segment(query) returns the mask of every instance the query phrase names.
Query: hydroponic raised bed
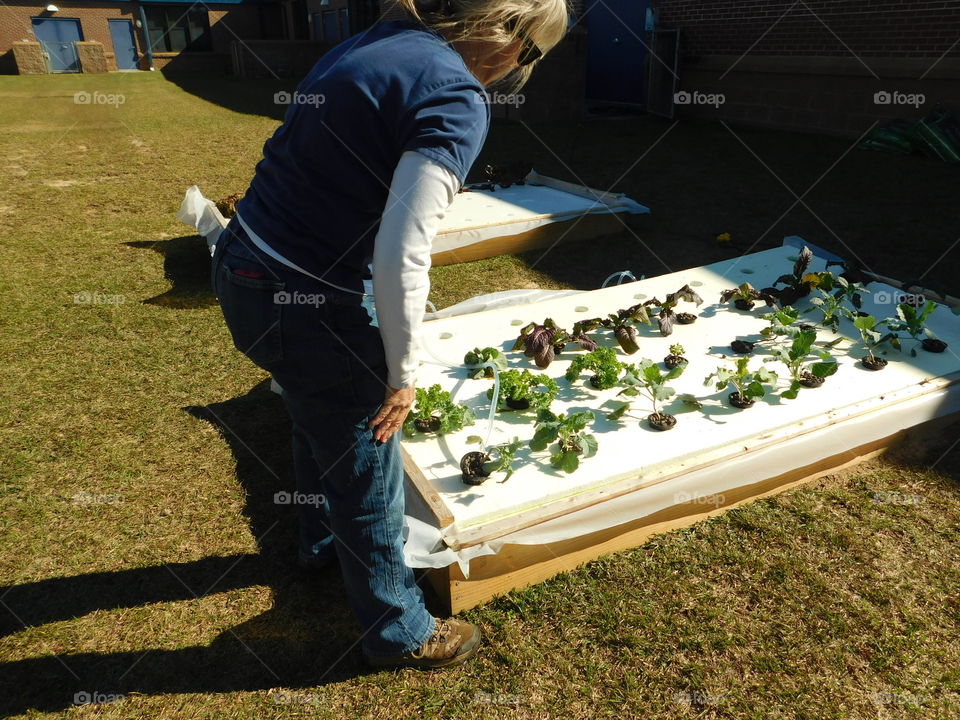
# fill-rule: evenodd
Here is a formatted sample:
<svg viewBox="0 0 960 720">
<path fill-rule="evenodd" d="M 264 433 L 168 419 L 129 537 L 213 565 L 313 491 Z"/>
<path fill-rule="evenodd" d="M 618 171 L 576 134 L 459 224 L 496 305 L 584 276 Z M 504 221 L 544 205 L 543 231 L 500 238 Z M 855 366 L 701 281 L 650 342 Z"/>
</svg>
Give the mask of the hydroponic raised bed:
<svg viewBox="0 0 960 720">
<path fill-rule="evenodd" d="M 581 240 L 621 231 L 625 221 L 616 217 L 617 213 L 646 214 L 649 209 L 619 193 L 606 192 L 540 175 L 533 171 L 527 177 L 525 184 L 491 190 L 473 189 L 458 194 L 445 213 L 432 246 L 432 265 L 443 265 L 476 260 L 503 254 L 513 254 L 563 241 Z"/>
<path fill-rule="evenodd" d="M 822 387 L 801 390 L 795 399 L 784 399 L 785 380 L 746 411 L 730 406 L 728 392 L 703 383 L 720 365 L 735 366 L 731 340 L 761 340 L 763 302 L 750 311 L 719 303 L 721 292 L 746 282 L 763 289 L 789 270 L 798 251 L 788 246 L 677 273 L 537 303 L 436 320 L 424 324 L 424 360 L 417 381 L 422 388 L 437 383 L 475 411 L 477 424 L 446 436 L 421 435 L 403 440 L 410 514 L 433 526 L 447 550 L 430 558 L 429 548 L 420 547 L 421 565 L 443 564 L 435 558 L 457 554 L 462 563 L 434 569 L 431 578 L 455 612 L 513 587 L 528 584 L 612 550 L 637 544 L 651 533 L 683 525 L 737 503 L 776 491 L 882 448 L 901 431 L 957 412 L 960 407 L 960 359 L 953 351 L 960 348 L 960 317 L 940 305 L 925 322 L 948 347 L 947 353 L 911 352 L 912 341 L 900 352 L 886 349 L 887 368 L 873 373 L 858 364 L 865 352 L 851 321 L 841 321 L 838 334 L 819 328 L 817 342 L 839 341 L 831 350 L 839 366 Z M 699 308 L 681 303 L 677 310 L 697 314 L 694 324 L 675 324 L 670 337 L 661 336 L 656 324 L 639 327 L 637 353 L 626 356 L 609 330 L 594 331 L 602 345 L 617 348 L 617 358 L 628 363 L 648 358 L 662 364 L 672 345 L 682 344 L 688 363 L 682 375 L 668 382 L 679 394 L 663 404 L 678 420 L 669 432 L 657 432 L 640 419 L 605 417 L 620 405 L 619 387 L 597 391 L 585 373 L 571 384 L 563 375 L 582 350 L 565 350 L 543 371 L 521 352 L 509 352 L 522 326 L 549 317 L 568 329 L 578 320 L 614 313 L 654 297 L 663 298 L 687 283 L 706 301 Z M 590 428 L 599 448 L 571 474 L 550 466 L 549 451 L 520 450 L 518 467 L 506 483 L 494 476 L 478 487 L 462 483 L 459 459 L 479 446 L 467 438 L 487 435 L 489 379 L 474 379 L 461 363 L 468 350 L 491 345 L 507 352 L 509 367 L 547 373 L 560 389 L 550 408 L 557 414 L 593 410 L 597 418 Z M 534 413 L 497 413 L 488 445 L 534 436 Z M 895 313 L 896 287 L 872 282 L 861 309 L 882 318 Z M 783 364 L 762 362 L 770 355 L 762 341 L 754 350 L 750 368 L 770 367 L 784 374 Z M 694 396 L 703 406 L 698 410 L 676 399 L 682 395 Z M 824 270 L 825 261 L 816 258 L 810 270 Z M 810 306 L 808 297 L 794 303 L 800 310 Z"/>
</svg>

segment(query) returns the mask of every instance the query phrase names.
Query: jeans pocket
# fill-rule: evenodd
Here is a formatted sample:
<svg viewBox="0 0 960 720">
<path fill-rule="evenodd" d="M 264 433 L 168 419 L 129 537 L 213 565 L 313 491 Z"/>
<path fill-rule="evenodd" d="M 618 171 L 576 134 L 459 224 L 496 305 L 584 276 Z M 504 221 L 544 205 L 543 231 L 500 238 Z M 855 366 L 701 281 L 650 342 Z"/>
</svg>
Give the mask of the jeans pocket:
<svg viewBox="0 0 960 720">
<path fill-rule="evenodd" d="M 267 366 L 282 360 L 282 309 L 285 302 L 285 283 L 276 279 L 265 272 L 263 266 L 243 261 L 231 256 L 225 256 L 219 263 L 216 287 L 217 294 L 226 323 L 232 336 L 235 347 L 260 367 L 269 370 Z"/>
</svg>

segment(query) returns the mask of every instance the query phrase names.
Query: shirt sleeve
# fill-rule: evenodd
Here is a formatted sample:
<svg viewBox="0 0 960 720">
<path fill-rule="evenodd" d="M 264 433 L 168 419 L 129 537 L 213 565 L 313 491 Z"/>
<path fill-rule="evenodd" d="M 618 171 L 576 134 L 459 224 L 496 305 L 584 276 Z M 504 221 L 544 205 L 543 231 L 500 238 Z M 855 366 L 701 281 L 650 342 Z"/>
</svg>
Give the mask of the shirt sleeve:
<svg viewBox="0 0 960 720">
<path fill-rule="evenodd" d="M 431 247 L 440 222 L 458 192 L 458 179 L 448 168 L 431 159 L 425 152 L 409 151 L 403 153 L 393 176 L 387 201 L 375 240 L 372 266 L 374 298 L 378 324 L 383 342 L 388 372 L 388 384 L 395 389 L 414 386 L 418 363 L 417 348 L 426 302 L 430 287 Z"/>
<path fill-rule="evenodd" d="M 465 80 L 448 84 L 432 92 L 415 105 L 409 117 L 403 150 L 416 150 L 439 163 L 451 171 L 462 186 L 485 141 L 490 126 L 490 108 L 485 94 L 477 84 Z"/>
</svg>

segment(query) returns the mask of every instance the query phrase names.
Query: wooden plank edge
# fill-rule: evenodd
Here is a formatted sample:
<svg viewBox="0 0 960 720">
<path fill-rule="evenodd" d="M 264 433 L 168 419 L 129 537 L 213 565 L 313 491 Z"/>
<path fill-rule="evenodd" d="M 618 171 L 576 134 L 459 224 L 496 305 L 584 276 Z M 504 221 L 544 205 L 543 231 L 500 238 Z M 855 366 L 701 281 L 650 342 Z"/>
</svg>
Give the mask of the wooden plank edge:
<svg viewBox="0 0 960 720">
<path fill-rule="evenodd" d="M 440 529 L 446 528 L 454 523 L 454 517 L 432 485 L 406 450 L 401 444 L 400 448 L 405 475 L 434 517 L 434 521 Z"/>
<path fill-rule="evenodd" d="M 559 233 L 563 241 L 582 240 L 622 231 L 622 226 L 615 217 L 616 213 L 591 213 L 571 220 L 573 227 L 566 227 L 564 223 L 553 223 L 512 235 L 506 235 L 488 239 L 458 248 L 442 251 L 431 255 L 432 266 L 440 266 L 474 261 L 502 255 L 512 255 L 547 246 L 554 242 Z"/>
</svg>

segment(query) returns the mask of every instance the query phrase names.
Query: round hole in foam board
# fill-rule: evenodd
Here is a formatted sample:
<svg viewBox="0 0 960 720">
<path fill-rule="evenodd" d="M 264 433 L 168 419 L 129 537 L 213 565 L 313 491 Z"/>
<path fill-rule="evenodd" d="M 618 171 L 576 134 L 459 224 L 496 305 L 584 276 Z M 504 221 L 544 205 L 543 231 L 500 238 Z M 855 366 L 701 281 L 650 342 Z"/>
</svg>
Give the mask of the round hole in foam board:
<svg viewBox="0 0 960 720">
<path fill-rule="evenodd" d="M 589 310 L 588 306 L 579 305 L 574 308 L 575 312 L 586 312 Z"/>
<path fill-rule="evenodd" d="M 634 299 L 642 300 L 647 298 L 648 296 L 642 293 L 638 293 L 634 295 Z"/>
<path fill-rule="evenodd" d="M 519 326 L 524 324 L 524 321 L 520 319 L 514 319 L 509 323 L 513 326 Z"/>
<path fill-rule="evenodd" d="M 453 333 L 449 332 L 444 331 L 444 332 L 439 333 L 438 338 L 442 340 L 445 339 L 449 339 L 453 337 Z"/>
<path fill-rule="evenodd" d="M 692 287 L 699 287 L 703 286 L 704 282 L 697 280 L 693 280 L 688 284 Z"/>
<path fill-rule="evenodd" d="M 754 274 L 754 270 L 750 268 L 743 268 L 739 271 L 743 274 Z"/>
</svg>

